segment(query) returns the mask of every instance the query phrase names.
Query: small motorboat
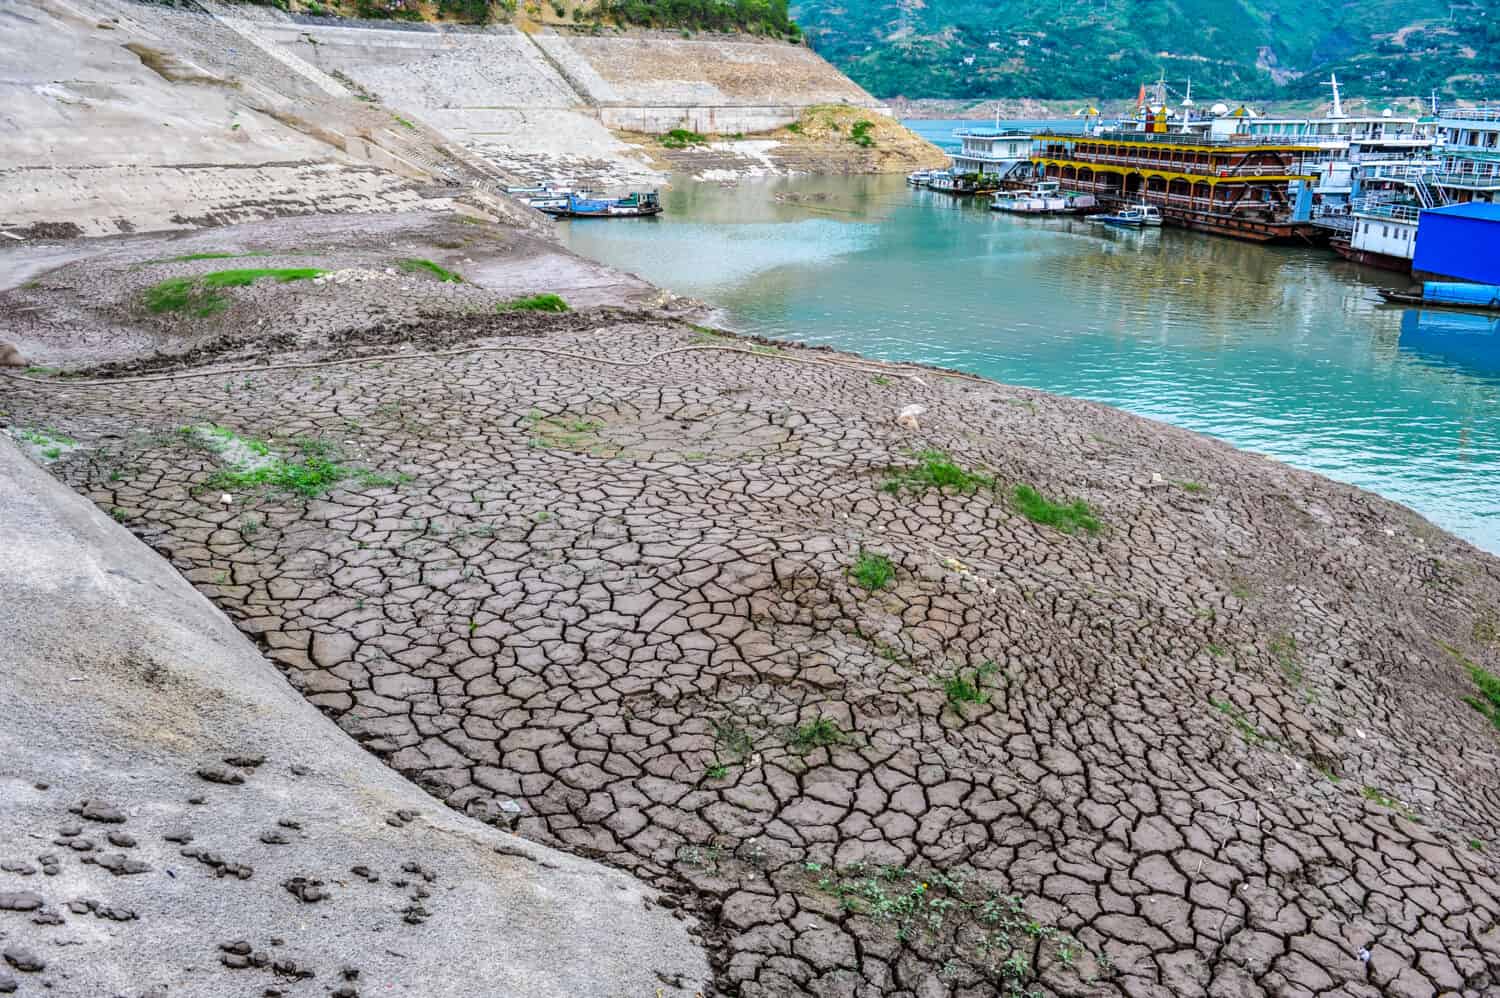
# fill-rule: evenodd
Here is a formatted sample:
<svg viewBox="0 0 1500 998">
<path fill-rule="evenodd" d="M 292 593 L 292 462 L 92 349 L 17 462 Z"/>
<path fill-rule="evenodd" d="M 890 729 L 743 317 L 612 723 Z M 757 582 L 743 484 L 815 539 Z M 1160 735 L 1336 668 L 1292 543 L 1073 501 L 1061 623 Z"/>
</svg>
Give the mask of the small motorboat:
<svg viewBox="0 0 1500 998">
<path fill-rule="evenodd" d="M 1116 226 L 1133 228 L 1158 227 L 1162 225 L 1162 217 L 1159 209 L 1151 205 L 1133 205 L 1115 212 L 1093 216 L 1093 220 Z"/>
<path fill-rule="evenodd" d="M 918 170 L 907 175 L 906 181 L 908 185 L 919 188 L 929 186 L 936 171 L 928 170 Z"/>
<path fill-rule="evenodd" d="M 569 194 L 565 203 L 559 206 L 538 206 L 540 210 L 555 217 L 576 218 L 614 218 L 655 216 L 663 211 L 657 192 L 633 193 L 622 199 L 596 199 L 581 197 L 576 194 Z"/>
<path fill-rule="evenodd" d="M 949 171 L 939 171 L 931 173 L 925 186 L 933 190 L 948 193 L 957 193 L 961 190 L 959 178 Z"/>
<path fill-rule="evenodd" d="M 993 196 L 990 206 L 992 210 L 1027 215 L 1062 214 L 1072 212 L 1069 196 L 1063 193 L 1057 181 L 1041 181 L 1021 191 L 1003 191 Z"/>
</svg>

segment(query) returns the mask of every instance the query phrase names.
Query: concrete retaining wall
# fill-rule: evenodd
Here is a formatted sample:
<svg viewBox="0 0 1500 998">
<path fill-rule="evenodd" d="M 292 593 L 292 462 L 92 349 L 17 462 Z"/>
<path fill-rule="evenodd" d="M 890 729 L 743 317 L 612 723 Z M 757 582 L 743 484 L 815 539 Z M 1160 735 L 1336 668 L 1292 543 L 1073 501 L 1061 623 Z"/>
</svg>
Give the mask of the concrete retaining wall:
<svg viewBox="0 0 1500 998">
<path fill-rule="evenodd" d="M 708 134 L 758 133 L 774 130 L 798 120 L 807 105 L 784 104 L 755 106 L 628 106 L 600 107 L 599 112 L 600 121 L 610 128 L 652 134 L 662 134 L 678 127 Z M 882 106 L 869 108 L 872 113 L 889 115 L 889 109 Z"/>
</svg>

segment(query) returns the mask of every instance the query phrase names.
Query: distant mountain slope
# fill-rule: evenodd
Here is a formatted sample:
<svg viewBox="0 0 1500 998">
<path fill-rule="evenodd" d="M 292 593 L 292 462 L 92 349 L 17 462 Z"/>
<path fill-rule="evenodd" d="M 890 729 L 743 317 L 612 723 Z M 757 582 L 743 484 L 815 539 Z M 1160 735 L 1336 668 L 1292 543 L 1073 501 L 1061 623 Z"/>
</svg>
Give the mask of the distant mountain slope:
<svg viewBox="0 0 1500 998">
<path fill-rule="evenodd" d="M 1500 98 L 1500 0 L 1463 0 L 1450 5 L 1442 0 L 1061 0 L 799 0 L 791 11 L 816 49 L 877 96 L 974 98 L 997 97 L 1119 97 L 1163 73 L 1179 87 L 1188 78 L 1204 96 L 1297 97 L 1316 95 L 1330 71 L 1337 71 L 1360 96 L 1424 95 L 1436 88 L 1453 96 L 1479 98 L 1489 91 Z"/>
</svg>

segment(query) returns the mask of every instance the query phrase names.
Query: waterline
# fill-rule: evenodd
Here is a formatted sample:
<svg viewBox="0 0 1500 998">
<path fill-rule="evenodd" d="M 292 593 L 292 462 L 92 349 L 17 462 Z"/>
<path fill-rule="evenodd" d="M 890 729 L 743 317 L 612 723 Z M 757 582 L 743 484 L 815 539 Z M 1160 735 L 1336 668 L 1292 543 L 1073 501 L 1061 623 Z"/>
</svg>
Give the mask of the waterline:
<svg viewBox="0 0 1500 998">
<path fill-rule="evenodd" d="M 1076 219 L 1027 219 L 987 212 L 983 204 L 905 188 L 900 178 L 798 178 L 723 186 L 681 182 L 663 196 L 668 213 L 654 223 L 575 223 L 562 227 L 570 248 L 721 308 L 732 329 L 831 345 L 871 356 L 948 366 L 1006 382 L 1099 401 L 1204 433 L 1396 499 L 1490 551 L 1500 551 L 1500 331 L 1489 317 L 1392 308 L 1381 303 L 1373 288 L 1400 278 L 1344 263 L 1323 250 L 1258 246 L 1178 230 L 1122 231 Z"/>
</svg>

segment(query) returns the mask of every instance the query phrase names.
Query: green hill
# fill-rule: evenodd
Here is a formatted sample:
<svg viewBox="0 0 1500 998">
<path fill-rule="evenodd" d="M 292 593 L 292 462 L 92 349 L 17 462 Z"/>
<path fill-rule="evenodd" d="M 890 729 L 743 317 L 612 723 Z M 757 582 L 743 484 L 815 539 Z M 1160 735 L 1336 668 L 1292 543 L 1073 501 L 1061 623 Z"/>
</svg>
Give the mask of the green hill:
<svg viewBox="0 0 1500 998">
<path fill-rule="evenodd" d="M 1472 0 L 1451 5 L 1441 0 L 1074 0 L 867 0 L 800 0 L 791 9 L 813 46 L 876 96 L 969 98 L 1010 97 L 1122 97 L 1164 72 L 1176 87 L 1191 78 L 1196 96 L 1263 99 L 1317 96 L 1330 71 L 1338 72 L 1352 94 L 1369 98 L 1426 95 L 1435 88 L 1451 97 L 1500 96 L 1500 0 Z"/>
</svg>

